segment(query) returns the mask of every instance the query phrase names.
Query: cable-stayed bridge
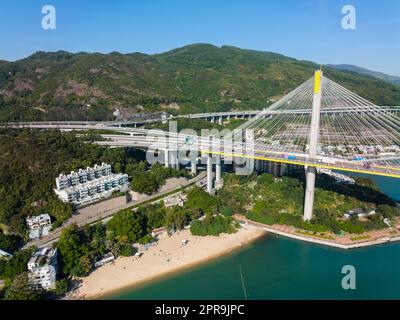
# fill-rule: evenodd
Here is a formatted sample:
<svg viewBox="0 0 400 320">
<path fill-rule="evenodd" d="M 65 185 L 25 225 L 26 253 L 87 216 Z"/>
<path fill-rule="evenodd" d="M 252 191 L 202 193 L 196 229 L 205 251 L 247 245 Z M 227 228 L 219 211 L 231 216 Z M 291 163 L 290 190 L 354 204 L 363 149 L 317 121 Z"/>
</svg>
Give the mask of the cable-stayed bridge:
<svg viewBox="0 0 400 320">
<path fill-rule="evenodd" d="M 212 154 L 219 156 L 216 165 L 216 177 L 219 181 L 221 174 L 220 157 L 244 158 L 298 165 L 306 167 L 307 186 L 306 190 L 304 219 L 309 220 L 312 216 L 316 168 L 324 168 L 400 178 L 400 125 L 399 108 L 378 106 L 325 77 L 321 71 L 316 71 L 315 75 L 281 99 L 262 111 L 247 114 L 249 119 L 234 132 L 218 136 L 213 135 L 199 136 L 189 133 L 164 132 L 115 126 L 109 123 L 32 123 L 18 123 L 8 124 L 12 127 L 32 127 L 32 128 L 77 130 L 96 129 L 129 133 L 131 136 L 118 136 L 108 135 L 108 140 L 97 143 L 113 146 L 134 146 L 165 150 L 165 161 L 167 165 L 178 160 L 175 154 L 180 148 L 192 152 L 191 161 L 195 163 L 199 152 L 207 155 L 210 160 Z M 208 190 L 212 191 L 211 180 L 212 161 L 207 159 L 209 177 Z M 218 117 L 218 114 L 203 114 L 204 118 Z M 221 120 L 231 114 L 219 114 Z"/>
<path fill-rule="evenodd" d="M 275 111 L 282 112 L 271 116 L 265 116 L 265 112 L 261 112 L 254 118 L 250 120 L 239 128 L 243 130 L 252 130 L 254 135 L 255 151 L 271 161 L 285 162 L 306 166 L 306 190 L 304 212 L 304 219 L 309 220 L 312 216 L 316 167 L 319 167 L 395 177 L 400 177 L 400 118 L 395 114 L 385 112 L 383 108 L 376 105 L 323 76 L 322 71 L 316 71 L 315 75 L 269 108 L 268 112 Z"/>
</svg>

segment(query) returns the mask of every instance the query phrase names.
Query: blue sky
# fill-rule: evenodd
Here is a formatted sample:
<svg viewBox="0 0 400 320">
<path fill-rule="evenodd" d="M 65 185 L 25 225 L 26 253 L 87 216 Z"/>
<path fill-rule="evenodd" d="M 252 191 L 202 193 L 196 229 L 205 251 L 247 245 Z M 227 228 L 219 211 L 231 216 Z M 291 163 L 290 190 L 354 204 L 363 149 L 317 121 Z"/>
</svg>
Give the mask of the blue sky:
<svg viewBox="0 0 400 320">
<path fill-rule="evenodd" d="M 156 53 L 165 51 L 191 43 L 211 43 L 217 45 L 232 45 L 243 48 L 276 52 L 296 58 L 322 63 L 346 63 L 359 65 L 374 70 L 400 76 L 400 0 L 394 0 L 135 0 L 62 0 L 0 0 L 0 59 L 9 60 L 16 60 L 27 56 L 38 50 L 50 51 L 63 50 L 71 51 L 104 52 L 118 51 L 124 53 L 139 51 L 146 53 Z M 46 30 L 41 29 L 41 7 L 47 4 L 54 5 L 57 13 L 57 30 Z M 341 26 L 342 13 L 340 8 L 348 3 L 356 7 L 357 30 L 344 30 Z"/>
</svg>

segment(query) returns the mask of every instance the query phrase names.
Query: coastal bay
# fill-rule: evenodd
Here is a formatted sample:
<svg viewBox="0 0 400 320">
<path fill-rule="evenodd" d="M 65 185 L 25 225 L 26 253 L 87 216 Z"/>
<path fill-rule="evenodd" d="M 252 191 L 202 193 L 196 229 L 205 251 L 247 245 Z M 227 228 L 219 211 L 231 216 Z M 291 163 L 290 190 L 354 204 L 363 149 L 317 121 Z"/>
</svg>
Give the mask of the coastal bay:
<svg viewBox="0 0 400 320">
<path fill-rule="evenodd" d="M 190 230 L 184 230 L 176 233 L 169 237 L 165 233 L 161 235 L 157 245 L 149 248 L 140 258 L 130 257 L 120 257 L 114 262 L 99 268 L 94 271 L 87 277 L 83 278 L 79 288 L 69 298 L 78 299 L 85 299 L 100 298 L 103 296 L 122 289 L 135 286 L 161 277 L 205 262 L 209 260 L 228 253 L 234 250 L 245 246 L 257 239 L 264 236 L 266 232 L 256 227 L 250 225 L 246 225 L 233 234 L 222 234 L 218 237 L 210 236 L 203 237 L 191 235 Z M 187 245 L 181 242 L 187 240 Z"/>
<path fill-rule="evenodd" d="M 398 271 L 400 267 L 400 243 L 390 243 L 348 250 L 315 244 L 271 234 L 249 246 L 237 251 L 232 254 L 156 281 L 114 293 L 106 298 L 114 299 L 244 299 L 244 295 L 240 277 L 239 264 L 242 268 L 244 280 L 249 299 L 398 299 L 400 290 L 400 275 Z M 383 192 L 391 196 L 395 201 L 400 201 L 400 185 L 398 180 L 382 177 L 366 176 L 372 178 Z M 344 290 L 341 286 L 341 281 L 344 276 L 341 272 L 343 265 L 352 265 L 356 268 L 357 280 L 356 290 Z"/>
</svg>

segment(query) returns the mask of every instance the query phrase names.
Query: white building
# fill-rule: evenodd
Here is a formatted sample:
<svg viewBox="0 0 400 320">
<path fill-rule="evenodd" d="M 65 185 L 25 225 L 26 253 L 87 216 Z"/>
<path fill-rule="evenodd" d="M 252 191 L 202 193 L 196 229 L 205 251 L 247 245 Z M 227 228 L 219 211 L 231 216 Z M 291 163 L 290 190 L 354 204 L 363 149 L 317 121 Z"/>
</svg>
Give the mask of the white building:
<svg viewBox="0 0 400 320">
<path fill-rule="evenodd" d="M 344 183 L 354 185 L 355 183 L 355 179 L 350 177 L 346 175 L 335 172 L 331 171 L 333 170 L 322 168 L 317 168 L 317 173 L 323 173 L 332 177 L 336 180 L 337 183 Z"/>
<path fill-rule="evenodd" d="M 180 194 L 176 196 L 173 196 L 169 197 L 164 200 L 164 204 L 165 208 L 173 207 L 176 206 L 180 206 L 182 207 L 184 203 L 187 199 L 187 195 L 183 193 Z"/>
<path fill-rule="evenodd" d="M 94 265 L 96 268 L 104 265 L 107 263 L 111 262 L 115 260 L 115 256 L 111 253 L 106 253 L 108 254 L 103 255 L 101 259 L 95 262 L 95 265 Z"/>
<path fill-rule="evenodd" d="M 113 192 L 126 192 L 129 188 L 128 175 L 119 173 L 114 175 L 111 170 L 111 166 L 105 163 L 93 167 L 89 167 L 85 170 L 81 169 L 77 171 L 73 171 L 68 175 L 60 174 L 56 181 L 57 188 L 54 191 L 62 201 L 74 204 L 77 207 L 91 203 L 111 196 Z"/>
<path fill-rule="evenodd" d="M 36 289 L 43 289 L 47 290 L 51 289 L 55 289 L 56 284 L 57 266 L 57 249 L 43 248 L 35 252 L 29 261 L 27 266 L 29 271 L 28 276 L 29 285 Z"/>
<path fill-rule="evenodd" d="M 0 259 L 9 259 L 13 256 L 12 255 L 5 251 L 0 249 Z"/>
<path fill-rule="evenodd" d="M 51 219 L 49 215 L 47 214 L 42 214 L 38 216 L 32 216 L 31 218 L 29 215 L 26 219 L 26 223 L 29 229 L 29 236 L 30 240 L 39 238 L 42 236 L 48 235 L 51 228 Z"/>
<path fill-rule="evenodd" d="M 97 164 L 93 167 L 87 167 L 86 170 L 80 169 L 77 171 L 71 171 L 71 173 L 67 175 L 61 174 L 56 179 L 56 187 L 58 191 L 64 190 L 70 187 L 85 183 L 102 177 L 112 175 L 111 165 L 105 163 L 100 164 L 102 165 L 97 165 Z"/>
</svg>

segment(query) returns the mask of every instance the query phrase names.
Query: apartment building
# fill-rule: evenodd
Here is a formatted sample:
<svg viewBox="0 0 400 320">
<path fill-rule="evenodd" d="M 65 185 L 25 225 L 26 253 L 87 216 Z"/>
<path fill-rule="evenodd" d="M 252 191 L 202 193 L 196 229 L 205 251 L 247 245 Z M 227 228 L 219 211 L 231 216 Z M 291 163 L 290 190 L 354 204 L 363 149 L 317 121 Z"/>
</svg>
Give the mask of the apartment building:
<svg viewBox="0 0 400 320">
<path fill-rule="evenodd" d="M 28 281 L 30 286 L 35 289 L 43 289 L 47 290 L 51 289 L 55 289 L 56 284 L 57 268 L 57 249 L 47 248 L 42 248 L 35 252 L 30 259 L 27 265 L 28 269 Z"/>
<path fill-rule="evenodd" d="M 60 174 L 56 179 L 56 186 L 57 190 L 61 191 L 74 186 L 98 179 L 102 177 L 108 176 L 112 174 L 111 165 L 106 163 L 102 163 L 101 165 L 96 164 L 94 167 L 88 167 L 85 169 L 80 169 L 77 171 L 71 171 L 69 175 Z"/>
<path fill-rule="evenodd" d="M 128 175 L 119 173 L 117 174 L 112 173 L 111 165 L 104 163 L 100 165 L 96 165 L 93 167 L 89 167 L 84 170 L 73 171 L 67 175 L 60 174 L 58 178 L 56 178 L 56 188 L 54 191 L 63 202 L 71 203 L 76 207 L 92 203 L 111 196 L 113 192 L 126 192 L 129 188 Z"/>
</svg>

